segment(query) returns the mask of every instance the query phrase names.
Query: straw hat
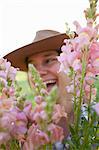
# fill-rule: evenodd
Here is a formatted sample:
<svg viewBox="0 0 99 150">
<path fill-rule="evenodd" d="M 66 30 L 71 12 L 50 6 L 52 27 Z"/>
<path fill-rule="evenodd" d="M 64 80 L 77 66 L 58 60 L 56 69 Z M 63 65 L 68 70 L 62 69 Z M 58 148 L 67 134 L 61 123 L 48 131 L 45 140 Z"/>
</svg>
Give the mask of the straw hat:
<svg viewBox="0 0 99 150">
<path fill-rule="evenodd" d="M 36 35 L 33 41 L 34 42 L 30 44 L 20 48 L 10 53 L 3 57 L 5 58 L 12 63 L 12 66 L 20 68 L 20 70 L 25 71 L 27 71 L 26 62 L 26 58 L 27 58 L 32 55 L 36 53 L 43 52 L 41 51 L 55 50 L 59 50 L 63 43 L 63 40 L 67 38 L 67 39 L 69 38 L 65 33 L 61 33 L 56 31 L 50 30 L 41 30 L 37 32 L 36 31 Z"/>
</svg>

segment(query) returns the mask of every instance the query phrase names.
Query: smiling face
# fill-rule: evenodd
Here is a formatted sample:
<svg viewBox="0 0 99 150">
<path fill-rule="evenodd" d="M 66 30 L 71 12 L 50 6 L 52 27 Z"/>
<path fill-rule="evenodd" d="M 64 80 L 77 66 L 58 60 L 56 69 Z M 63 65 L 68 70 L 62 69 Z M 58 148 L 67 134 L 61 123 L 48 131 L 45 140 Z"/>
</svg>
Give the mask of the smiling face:
<svg viewBox="0 0 99 150">
<path fill-rule="evenodd" d="M 58 72 L 60 64 L 59 63 L 57 59 L 58 53 L 58 52 L 54 50 L 49 50 L 51 51 L 46 51 L 39 53 L 34 54 L 30 57 L 28 59 L 28 63 L 32 63 L 36 68 L 40 74 L 41 77 L 44 83 L 46 84 L 48 92 L 52 89 L 52 87 L 56 85 L 58 86 Z M 31 83 L 31 79 L 29 77 L 29 81 L 31 85 L 31 87 L 33 83 Z"/>
<path fill-rule="evenodd" d="M 65 109 L 68 114 L 69 119 L 65 120 L 67 119 L 62 118 L 62 120 L 60 120 L 59 124 L 62 128 L 63 126 L 64 131 L 64 135 L 67 136 L 68 136 L 69 133 L 68 128 L 69 127 L 65 126 L 66 122 L 66 120 L 68 125 L 68 121 L 72 121 L 73 119 L 72 111 L 72 107 L 71 94 L 68 94 L 66 91 L 66 86 L 70 81 L 68 77 L 66 77 L 66 75 L 62 73 L 58 73 L 60 66 L 60 64 L 57 59 L 58 53 L 58 52 L 54 50 L 52 51 L 45 51 L 40 53 L 34 54 L 30 57 L 29 56 L 28 63 L 32 63 L 36 68 L 40 74 L 41 77 L 43 81 L 46 85 L 47 87 L 47 91 L 50 92 L 50 90 L 51 90 L 53 86 L 57 85 L 58 89 L 58 97 L 59 95 L 57 102 L 59 104 L 63 106 L 64 106 Z M 28 72 L 29 77 L 28 75 L 29 82 L 32 88 L 34 85 L 32 81 L 31 76 Z"/>
</svg>

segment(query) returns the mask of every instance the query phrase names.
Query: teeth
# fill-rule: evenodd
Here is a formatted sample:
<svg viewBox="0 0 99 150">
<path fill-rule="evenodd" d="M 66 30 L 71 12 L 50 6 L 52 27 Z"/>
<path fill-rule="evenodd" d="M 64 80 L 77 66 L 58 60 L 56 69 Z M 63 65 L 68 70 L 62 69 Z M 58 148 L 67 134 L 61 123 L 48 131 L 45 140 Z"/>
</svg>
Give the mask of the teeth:
<svg viewBox="0 0 99 150">
<path fill-rule="evenodd" d="M 50 80 L 48 81 L 43 82 L 46 84 L 55 83 L 55 80 Z"/>
</svg>

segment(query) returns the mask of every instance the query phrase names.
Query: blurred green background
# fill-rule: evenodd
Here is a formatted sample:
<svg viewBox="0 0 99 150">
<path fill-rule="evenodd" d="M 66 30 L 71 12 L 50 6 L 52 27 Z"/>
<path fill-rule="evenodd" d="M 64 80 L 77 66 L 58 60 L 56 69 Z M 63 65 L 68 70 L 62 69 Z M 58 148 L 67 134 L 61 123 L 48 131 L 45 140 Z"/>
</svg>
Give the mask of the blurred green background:
<svg viewBox="0 0 99 150">
<path fill-rule="evenodd" d="M 33 92 L 33 91 L 30 87 L 28 82 L 27 73 L 26 72 L 18 71 L 16 77 L 16 81 L 17 79 L 18 84 L 22 89 L 21 93 L 25 93 L 26 94 L 26 98 L 33 101 L 34 96 L 32 95 L 34 95 Z"/>
</svg>

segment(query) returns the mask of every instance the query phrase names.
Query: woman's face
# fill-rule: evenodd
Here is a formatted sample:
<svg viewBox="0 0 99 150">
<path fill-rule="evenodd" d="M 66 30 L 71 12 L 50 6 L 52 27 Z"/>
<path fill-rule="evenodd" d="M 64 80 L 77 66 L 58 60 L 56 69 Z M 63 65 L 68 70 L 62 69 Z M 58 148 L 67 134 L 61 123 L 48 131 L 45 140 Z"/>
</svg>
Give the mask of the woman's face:
<svg viewBox="0 0 99 150">
<path fill-rule="evenodd" d="M 60 72 L 61 73 L 58 73 L 60 65 L 60 64 L 57 59 L 58 53 L 55 50 L 51 51 L 45 51 L 37 54 L 33 54 L 30 58 L 29 56 L 28 62 L 33 64 L 36 68 L 40 74 L 41 77 L 43 81 L 46 85 L 47 87 L 47 91 L 50 92 L 50 90 L 51 90 L 53 86 L 57 85 L 58 89 L 58 98 L 57 103 L 61 104 L 63 107 L 64 105 L 64 107 L 66 111 L 69 115 L 70 116 L 72 109 L 71 94 L 67 93 L 66 88 L 66 84 L 67 86 L 70 81 L 69 78 L 64 74 Z M 31 86 L 32 87 L 33 87 L 33 83 L 31 79 L 31 75 L 27 74 L 29 75 L 29 82 Z M 65 121 L 60 120 L 62 121 L 60 121 L 60 126 L 65 126 L 61 124 Z M 67 135 L 67 131 L 66 127 L 64 132 L 66 132 L 66 136 Z M 71 120 L 71 117 L 70 118 Z"/>
<path fill-rule="evenodd" d="M 47 51 L 43 52 L 33 55 L 28 59 L 29 63 L 35 64 L 34 65 L 40 74 L 41 77 L 43 81 L 46 85 L 47 86 L 47 90 L 49 93 L 52 88 L 52 87 L 56 85 L 58 88 L 58 96 L 57 103 L 61 104 L 65 109 L 67 113 L 68 113 L 70 117 L 71 115 L 72 107 L 72 103 L 71 98 L 72 98 L 71 94 L 66 91 L 66 84 L 67 86 L 70 82 L 70 80 L 68 76 L 62 72 L 59 73 L 60 64 L 57 59 L 58 54 L 55 50 L 51 51 Z M 34 84 L 33 83 L 31 79 L 31 75 L 28 74 L 29 82 L 31 86 L 32 88 Z M 62 122 L 63 121 L 61 121 L 60 126 Z M 71 120 L 71 117 L 70 118 Z"/>
<path fill-rule="evenodd" d="M 48 92 L 52 89 L 53 86 L 57 85 L 57 86 L 59 85 L 58 72 L 60 64 L 59 63 L 57 59 L 58 54 L 59 53 L 54 50 L 50 50 L 52 51 L 46 51 L 34 54 L 33 55 L 29 57 L 28 62 L 28 63 L 32 63 L 36 68 L 40 74 L 41 77 L 44 83 L 46 84 Z M 31 85 L 34 84 L 30 82 L 32 81 L 29 81 Z M 30 77 L 29 80 L 31 80 Z"/>
</svg>

